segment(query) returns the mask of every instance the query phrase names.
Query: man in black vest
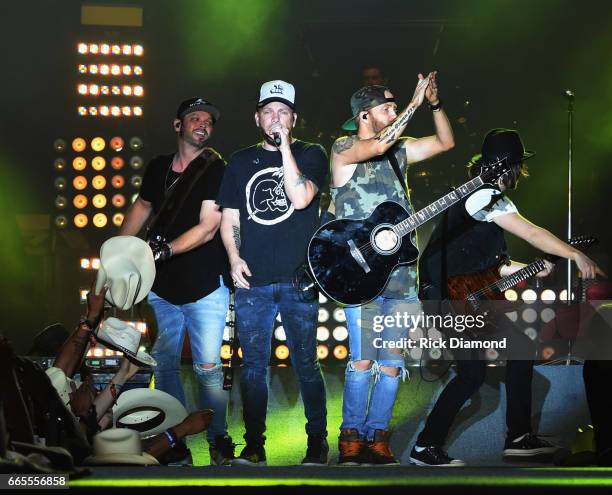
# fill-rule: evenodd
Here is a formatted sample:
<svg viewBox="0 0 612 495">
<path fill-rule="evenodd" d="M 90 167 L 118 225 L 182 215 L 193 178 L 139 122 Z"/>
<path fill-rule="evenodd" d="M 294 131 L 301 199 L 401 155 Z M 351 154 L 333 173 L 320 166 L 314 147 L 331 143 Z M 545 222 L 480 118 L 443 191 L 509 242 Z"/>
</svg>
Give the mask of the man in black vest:
<svg viewBox="0 0 612 495">
<path fill-rule="evenodd" d="M 157 319 L 158 335 L 152 353 L 157 363 L 154 370 L 156 387 L 172 395 L 185 404 L 184 393 L 180 378 L 180 363 L 182 346 L 186 327 L 189 333 L 193 360 L 199 390 L 199 409 L 214 409 L 215 416 L 207 432 L 212 464 L 229 464 L 234 456 L 234 446 L 227 432 L 226 413 L 229 393 L 223 390 L 223 375 L 220 353 L 229 301 L 229 267 L 226 254 L 218 231 L 222 214 L 215 202 L 226 164 L 218 153 L 205 145 L 212 133 L 221 113 L 214 105 L 202 98 L 192 98 L 180 103 L 173 124 L 177 137 L 178 152 L 157 157 L 150 162 L 145 172 L 140 194 L 128 211 L 120 231 L 121 235 L 136 235 L 154 213 L 148 236 L 157 264 L 156 280 L 147 299 Z"/>
<path fill-rule="evenodd" d="M 442 300 L 447 297 L 446 279 L 455 275 L 475 274 L 497 266 L 501 277 L 510 275 L 526 265 L 512 261 L 506 262 L 505 230 L 519 237 L 543 252 L 573 260 L 584 279 L 604 274 L 593 261 L 576 249 L 562 241 L 546 230 L 533 224 L 520 215 L 516 207 L 502 192 L 515 188 L 520 177 L 527 174 L 524 161 L 535 154 L 525 150 L 518 133 L 508 129 L 494 129 L 487 134 L 482 145 L 482 154 L 475 156 L 468 166 L 470 176 L 478 176 L 483 166 L 506 160 L 511 170 L 494 185 L 481 188 L 465 200 L 450 208 L 446 217 L 435 230 L 420 262 L 420 273 L 423 286 L 428 288 L 425 299 Z M 456 376 L 447 384 L 430 413 L 409 458 L 413 464 L 425 466 L 463 466 L 465 462 L 450 457 L 442 448 L 455 417 L 463 405 L 484 383 L 487 362 L 478 358 L 473 349 L 461 349 L 456 362 Z M 520 360 L 508 359 L 506 366 L 507 424 L 508 429 L 504 452 L 504 458 L 522 458 L 555 452 L 556 448 L 531 432 L 531 386 L 534 361 L 524 358 Z M 506 332 L 510 336 L 509 351 L 532 346 L 530 339 L 523 334 Z M 547 261 L 547 267 L 537 276 L 547 276 L 553 266 Z"/>
</svg>

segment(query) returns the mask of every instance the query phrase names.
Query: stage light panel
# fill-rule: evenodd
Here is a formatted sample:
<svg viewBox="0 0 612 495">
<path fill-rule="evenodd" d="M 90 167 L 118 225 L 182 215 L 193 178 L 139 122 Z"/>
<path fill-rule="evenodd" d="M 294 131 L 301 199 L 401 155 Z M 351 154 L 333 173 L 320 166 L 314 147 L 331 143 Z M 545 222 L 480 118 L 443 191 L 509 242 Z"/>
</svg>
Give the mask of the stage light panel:
<svg viewBox="0 0 612 495">
<path fill-rule="evenodd" d="M 113 188 L 118 189 L 124 187 L 125 183 L 125 180 L 123 176 L 119 175 L 114 175 L 111 179 L 111 184 Z"/>
<path fill-rule="evenodd" d="M 555 313 L 554 309 L 550 308 L 545 308 L 540 312 L 540 316 L 541 320 L 545 323 L 547 323 L 555 318 Z"/>
<path fill-rule="evenodd" d="M 87 95 L 88 93 L 88 86 L 85 84 L 78 84 L 77 88 L 77 92 L 81 95 Z"/>
<path fill-rule="evenodd" d="M 142 177 L 139 175 L 133 175 L 130 180 L 131 184 L 134 188 L 140 188 L 142 183 Z"/>
<path fill-rule="evenodd" d="M 317 346 L 317 356 L 319 360 L 321 360 L 326 359 L 329 355 L 329 348 L 325 345 L 321 345 L 323 344 Z"/>
<path fill-rule="evenodd" d="M 137 136 L 135 136 L 129 139 L 129 146 L 131 150 L 136 151 L 140 150 L 143 146 L 143 142 L 141 138 Z"/>
<path fill-rule="evenodd" d="M 144 96 L 144 91 L 143 87 L 139 85 L 135 85 L 134 87 L 133 85 L 132 91 L 133 95 L 137 97 L 141 97 Z"/>
<path fill-rule="evenodd" d="M 67 182 L 65 178 L 63 177 L 59 177 L 55 179 L 54 184 L 55 188 L 59 191 L 64 191 L 67 187 Z"/>
<path fill-rule="evenodd" d="M 67 226 L 68 222 L 67 217 L 63 215 L 59 215 L 55 217 L 54 224 L 55 222 L 56 227 L 60 228 L 64 228 Z"/>
<path fill-rule="evenodd" d="M 100 53 L 103 55 L 109 55 L 111 50 L 110 49 L 110 45 L 106 43 L 102 43 L 100 46 Z"/>
<path fill-rule="evenodd" d="M 110 144 L 109 142 L 111 149 L 112 149 L 117 152 L 118 152 L 122 150 L 124 146 L 124 140 L 120 137 L 116 136 L 112 138 L 111 137 Z"/>
<path fill-rule="evenodd" d="M 86 43 L 80 42 L 82 43 L 78 43 L 77 48 L 78 53 L 81 54 L 87 54 L 88 52 L 88 46 Z"/>
<path fill-rule="evenodd" d="M 92 203 L 94 207 L 99 209 L 104 208 L 107 204 L 107 199 L 105 195 L 103 194 L 96 194 L 92 199 Z"/>
<path fill-rule="evenodd" d="M 72 142 L 72 150 L 78 153 L 81 152 L 85 150 L 87 146 L 86 140 L 80 137 L 76 137 Z"/>
<path fill-rule="evenodd" d="M 532 308 L 526 308 L 526 309 L 522 311 L 522 315 L 521 315 L 524 322 L 529 323 L 533 323 L 537 320 L 538 314 L 536 310 Z"/>
<path fill-rule="evenodd" d="M 61 171 L 65 170 L 66 166 L 66 160 L 63 158 L 58 158 L 54 160 L 54 166 L 55 170 L 60 171 Z"/>
<path fill-rule="evenodd" d="M 336 359 L 341 360 L 346 359 L 348 355 L 348 350 L 346 346 L 344 345 L 336 345 L 333 350 L 333 354 Z"/>
<path fill-rule="evenodd" d="M 316 337 L 318 341 L 326 341 L 330 338 L 330 333 L 328 328 L 324 326 L 318 326 L 317 329 L 317 337 Z"/>
<path fill-rule="evenodd" d="M 106 144 L 105 140 L 101 137 L 96 137 L 92 139 L 91 143 L 91 147 L 94 151 L 99 152 L 105 149 Z"/>
<path fill-rule="evenodd" d="M 548 304 L 554 302 L 556 299 L 556 292 L 550 289 L 546 289 L 542 291 L 540 295 L 540 299 L 544 302 Z"/>
<path fill-rule="evenodd" d="M 530 304 L 536 301 L 537 299 L 537 293 L 532 289 L 526 289 L 521 293 L 521 297 L 522 299 L 525 303 Z"/>
<path fill-rule="evenodd" d="M 276 347 L 274 352 L 277 359 L 282 360 L 286 360 L 289 356 L 289 350 L 287 346 L 281 344 Z"/>
<path fill-rule="evenodd" d="M 144 52 L 143 46 L 138 44 L 137 44 L 133 46 L 133 54 L 136 56 L 143 56 Z"/>
<path fill-rule="evenodd" d="M 318 322 L 321 323 L 325 323 L 329 318 L 329 311 L 325 308 L 319 308 L 318 315 Z"/>
<path fill-rule="evenodd" d="M 138 155 L 135 155 L 130 158 L 130 165 L 134 170 L 138 170 L 142 168 L 144 164 L 144 162 L 143 158 Z"/>
<path fill-rule="evenodd" d="M 346 316 L 343 309 L 341 308 L 335 308 L 333 312 L 333 317 L 335 321 L 342 323 L 346 321 Z"/>
<path fill-rule="evenodd" d="M 346 340 L 348 337 L 348 332 L 347 327 L 343 326 L 338 326 L 333 330 L 332 334 L 334 339 L 339 342 Z"/>
<path fill-rule="evenodd" d="M 81 156 L 78 156 L 74 158 L 72 162 L 72 166 L 75 171 L 84 171 L 87 165 L 87 162 L 85 158 Z"/>
<path fill-rule="evenodd" d="M 143 111 L 142 107 L 138 106 L 134 106 L 132 109 L 133 115 L 139 117 L 143 115 Z"/>
<path fill-rule="evenodd" d="M 509 289 L 504 292 L 505 299 L 513 302 L 518 300 L 518 296 L 517 292 L 513 289 Z"/>
<path fill-rule="evenodd" d="M 119 156 L 116 156 L 111 159 L 111 167 L 115 170 L 121 170 L 124 166 L 125 162 L 123 158 Z"/>
<path fill-rule="evenodd" d="M 228 360 L 231 358 L 231 349 L 230 345 L 226 344 L 221 345 L 220 355 L 221 359 Z"/>
<path fill-rule="evenodd" d="M 62 195 L 57 195 L 54 202 L 57 209 L 64 209 L 67 205 L 67 199 L 66 197 Z"/>
<path fill-rule="evenodd" d="M 111 201 L 116 208 L 120 208 L 124 207 L 126 203 L 125 196 L 121 194 L 114 194 Z"/>
</svg>

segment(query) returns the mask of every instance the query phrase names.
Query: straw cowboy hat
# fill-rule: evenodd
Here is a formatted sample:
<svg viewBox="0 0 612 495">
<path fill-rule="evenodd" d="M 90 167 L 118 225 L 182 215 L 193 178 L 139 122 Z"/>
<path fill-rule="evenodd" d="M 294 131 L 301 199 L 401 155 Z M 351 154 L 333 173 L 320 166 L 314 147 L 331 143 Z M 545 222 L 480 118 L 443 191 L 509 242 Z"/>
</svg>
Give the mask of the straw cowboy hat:
<svg viewBox="0 0 612 495">
<path fill-rule="evenodd" d="M 119 396 L 116 404 L 113 408 L 113 423 L 116 428 L 128 428 L 139 432 L 142 439 L 161 433 L 183 421 L 188 415 L 186 410 L 179 400 L 165 392 L 155 389 L 137 388 L 128 390 Z"/>
<path fill-rule="evenodd" d="M 122 428 L 113 428 L 101 432 L 95 435 L 93 439 L 93 455 L 86 458 L 82 463 L 86 465 L 102 465 L 117 464 L 140 465 L 159 465 L 157 459 L 146 452 L 142 452 L 142 447 L 139 433 L 133 430 Z"/>
<path fill-rule="evenodd" d="M 142 334 L 135 328 L 125 322 L 114 317 L 109 317 L 101 322 L 96 332 L 96 339 L 105 346 L 111 349 L 122 352 L 130 359 L 145 367 L 153 367 L 157 364 L 154 358 L 145 352 L 139 349 L 141 337 Z"/>
<path fill-rule="evenodd" d="M 112 305 L 123 310 L 127 310 L 145 298 L 151 289 L 155 278 L 155 264 L 152 251 L 148 244 L 143 240 L 133 236 L 117 236 L 109 239 L 102 244 L 100 251 L 100 267 L 97 274 L 95 291 L 98 295 L 105 285 L 108 289 L 105 298 Z"/>
</svg>

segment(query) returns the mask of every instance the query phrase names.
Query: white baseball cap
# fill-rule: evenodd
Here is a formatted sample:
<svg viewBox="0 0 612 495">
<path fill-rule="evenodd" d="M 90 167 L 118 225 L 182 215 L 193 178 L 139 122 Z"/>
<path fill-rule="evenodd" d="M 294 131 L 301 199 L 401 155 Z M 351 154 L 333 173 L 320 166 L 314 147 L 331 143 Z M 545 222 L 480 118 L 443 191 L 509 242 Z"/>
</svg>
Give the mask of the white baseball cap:
<svg viewBox="0 0 612 495">
<path fill-rule="evenodd" d="M 273 80 L 265 83 L 261 86 L 259 100 L 256 108 L 260 108 L 271 102 L 278 101 L 288 105 L 290 108 L 295 109 L 295 89 L 293 85 L 287 82 L 280 80 Z"/>
</svg>

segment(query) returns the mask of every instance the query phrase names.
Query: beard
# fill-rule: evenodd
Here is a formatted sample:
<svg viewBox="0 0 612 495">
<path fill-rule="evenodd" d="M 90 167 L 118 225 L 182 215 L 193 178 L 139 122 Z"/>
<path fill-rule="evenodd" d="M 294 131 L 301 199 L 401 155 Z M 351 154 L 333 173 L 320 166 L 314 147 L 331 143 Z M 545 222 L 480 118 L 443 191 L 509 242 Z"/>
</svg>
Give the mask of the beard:
<svg viewBox="0 0 612 495">
<path fill-rule="evenodd" d="M 203 140 L 198 139 L 194 139 L 192 134 L 186 135 L 182 126 L 179 132 L 179 136 L 182 140 L 198 149 L 203 149 L 207 140 L 208 140 L 210 136 L 208 132 L 204 131 L 205 135 Z"/>
</svg>

